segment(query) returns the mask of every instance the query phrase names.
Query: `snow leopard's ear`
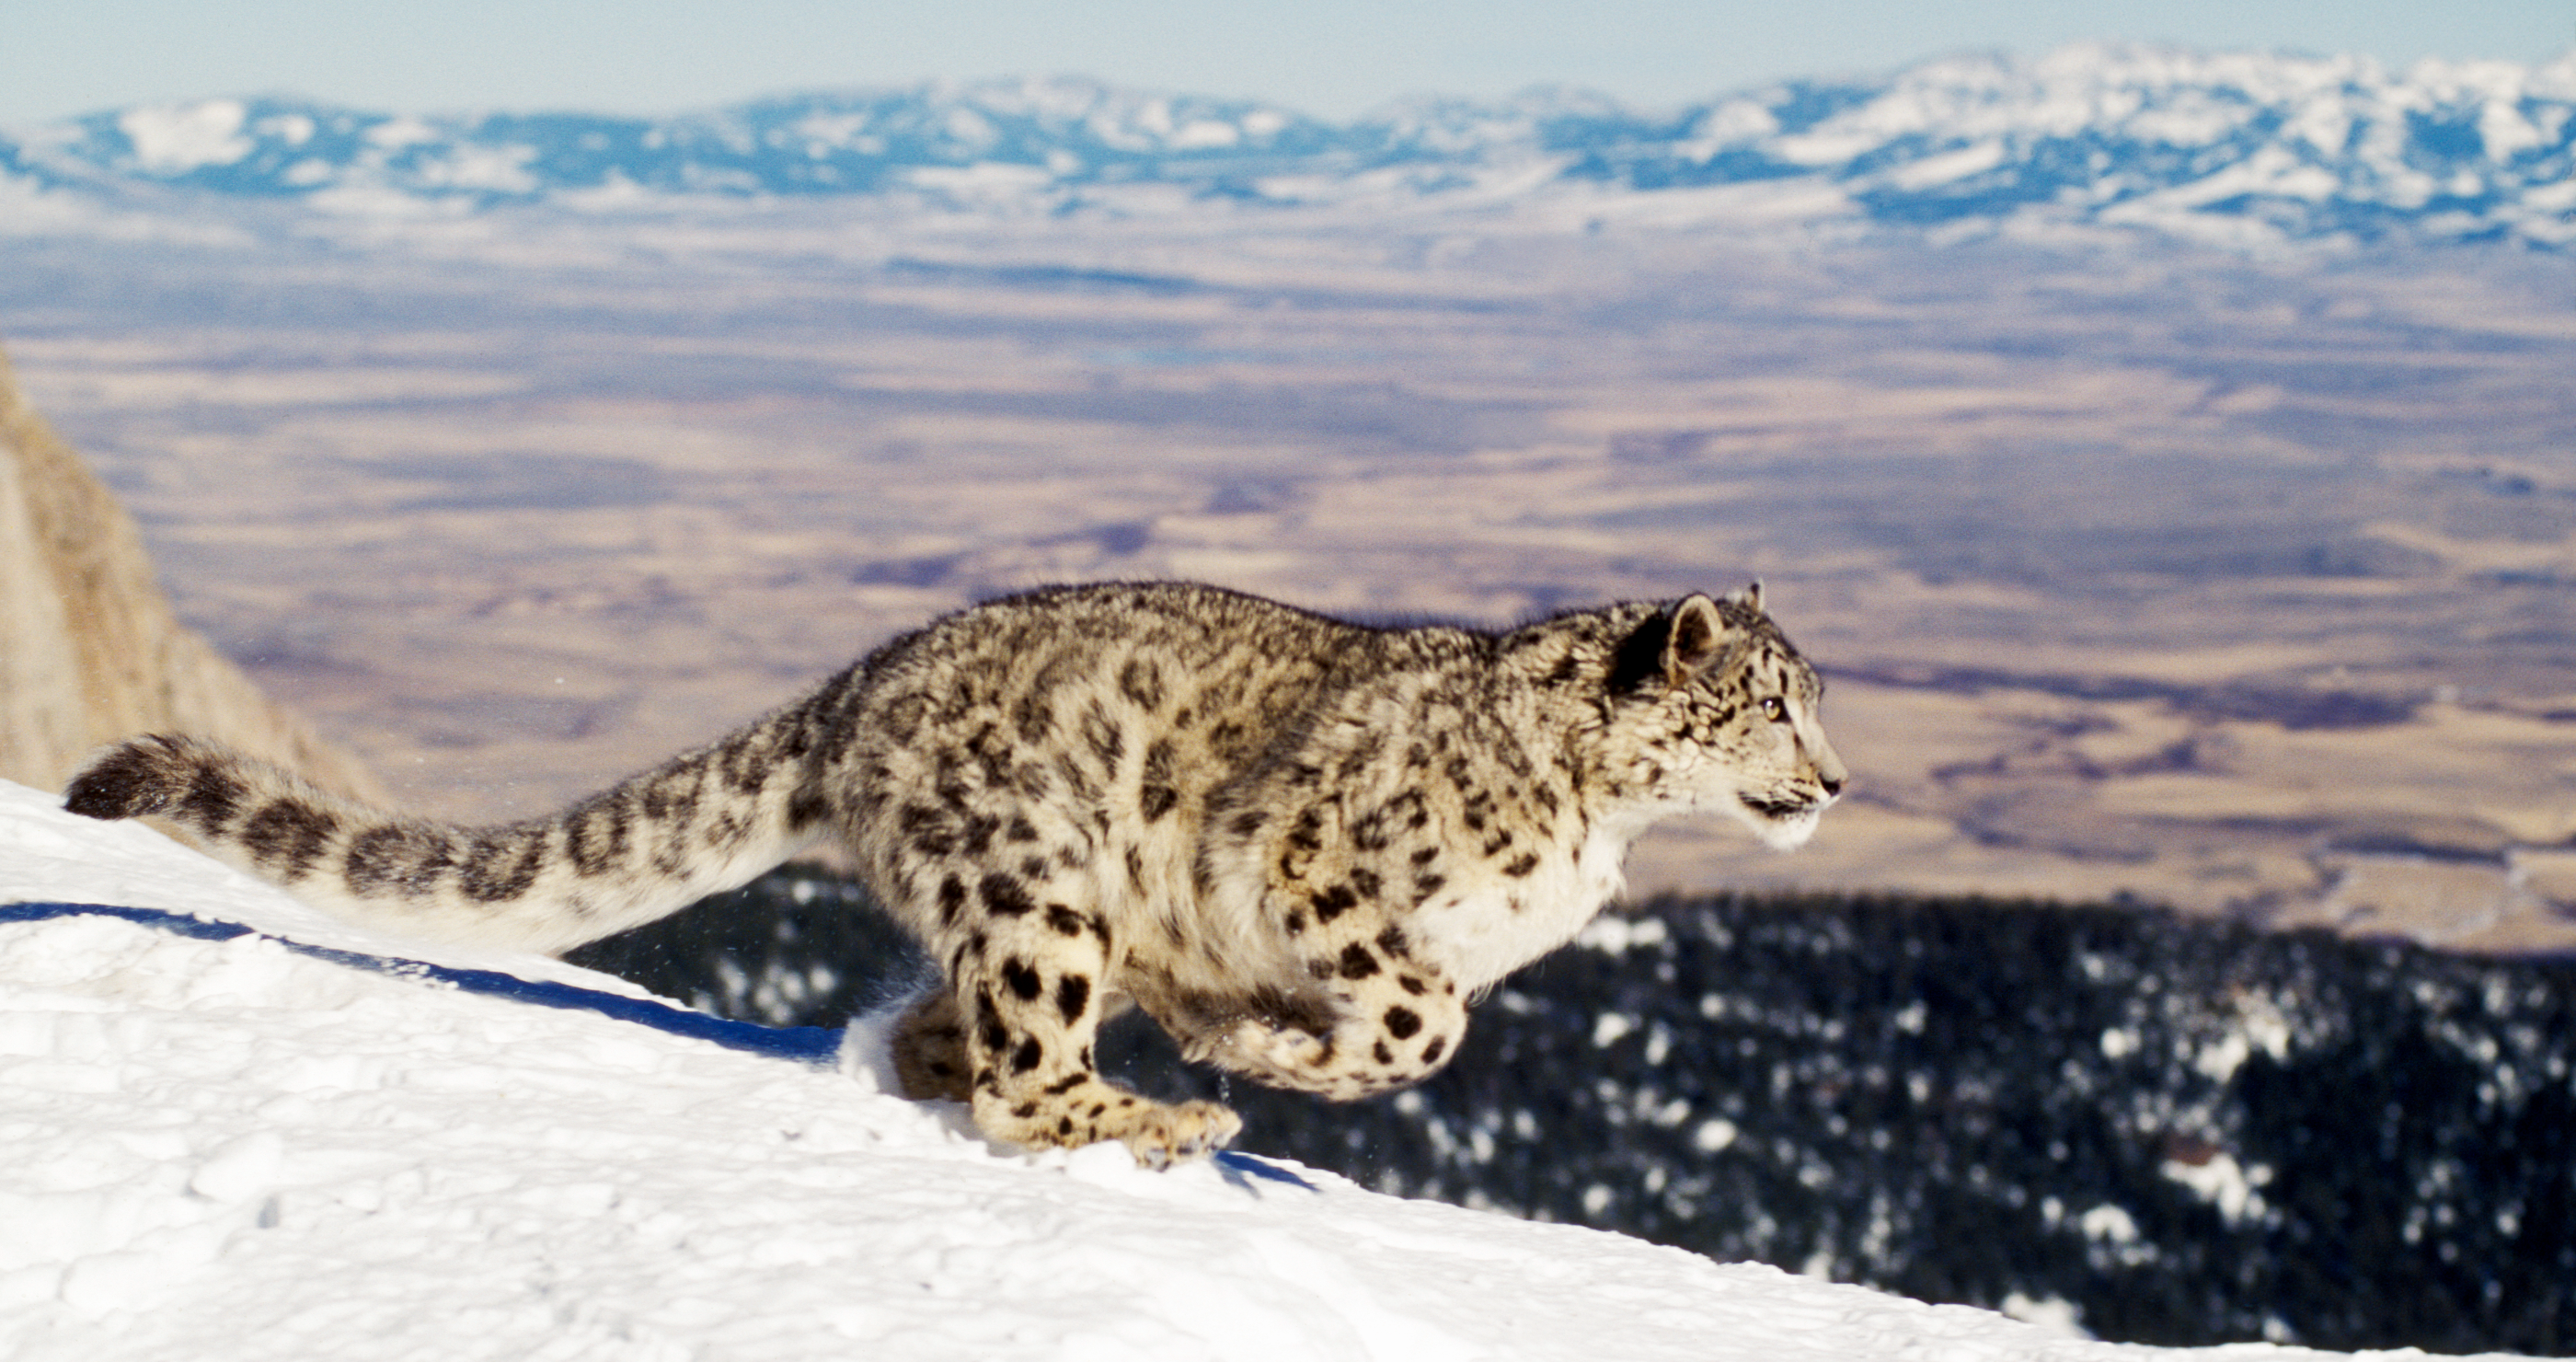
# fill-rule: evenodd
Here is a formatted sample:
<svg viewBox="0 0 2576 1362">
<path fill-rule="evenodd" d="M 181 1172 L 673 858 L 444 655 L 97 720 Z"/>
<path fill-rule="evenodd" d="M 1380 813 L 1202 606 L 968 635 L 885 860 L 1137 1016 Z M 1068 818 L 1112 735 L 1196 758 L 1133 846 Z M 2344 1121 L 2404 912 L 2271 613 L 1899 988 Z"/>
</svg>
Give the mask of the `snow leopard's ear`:
<svg viewBox="0 0 2576 1362">
<path fill-rule="evenodd" d="M 1717 603 L 1705 594 L 1695 594 L 1646 616 L 1617 644 L 1611 664 L 1607 690 L 1614 696 L 1644 696 L 1686 684 L 1725 656 L 1742 631 L 1729 623 Z"/>
<path fill-rule="evenodd" d="M 1763 613 L 1763 589 L 1761 581 L 1755 580 L 1744 589 L 1729 594 L 1725 599 L 1730 603 L 1742 605 L 1757 613 Z"/>
<path fill-rule="evenodd" d="M 1679 687 L 1716 664 L 1724 655 L 1736 631 L 1727 622 L 1715 602 L 1705 594 L 1694 594 L 1673 605 L 1666 616 L 1669 622 L 1662 659 L 1664 678 L 1668 686 Z"/>
</svg>

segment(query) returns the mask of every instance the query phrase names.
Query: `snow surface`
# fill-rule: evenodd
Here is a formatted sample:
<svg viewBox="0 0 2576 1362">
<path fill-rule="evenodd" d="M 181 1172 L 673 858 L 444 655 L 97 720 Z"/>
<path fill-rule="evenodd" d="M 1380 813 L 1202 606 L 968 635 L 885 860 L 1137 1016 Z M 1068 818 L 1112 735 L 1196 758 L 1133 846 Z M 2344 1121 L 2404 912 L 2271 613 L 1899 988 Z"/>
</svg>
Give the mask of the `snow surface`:
<svg viewBox="0 0 2576 1362">
<path fill-rule="evenodd" d="M 0 780 L 0 906 L 0 954 L 0 1354 L 19 1362 L 169 1358 L 1068 1359 L 1988 1359 L 2301 1358 L 2327 1355 L 2260 1344 L 2194 1351 L 2097 1344 L 1966 1307 L 1937 1307 L 1752 1265 L 1725 1265 L 1611 1234 L 1383 1197 L 1325 1173 L 1234 1156 L 1159 1175 L 1138 1170 L 1118 1146 L 1032 1156 L 984 1143 L 953 1104 L 909 1104 L 883 1091 L 881 1038 L 856 1028 L 836 1065 L 783 1058 L 758 1029 L 701 1018 L 698 1036 L 626 984 L 555 962 L 399 942 L 336 923 L 139 826 L 94 824 L 59 812 L 54 797 Z"/>
</svg>

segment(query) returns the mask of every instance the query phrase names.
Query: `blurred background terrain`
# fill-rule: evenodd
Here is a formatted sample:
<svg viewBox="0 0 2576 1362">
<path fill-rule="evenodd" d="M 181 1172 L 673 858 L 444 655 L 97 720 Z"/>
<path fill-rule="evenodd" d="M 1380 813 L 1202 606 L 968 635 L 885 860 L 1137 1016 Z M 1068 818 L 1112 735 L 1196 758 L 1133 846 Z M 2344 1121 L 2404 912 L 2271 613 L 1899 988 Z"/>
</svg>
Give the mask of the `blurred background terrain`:
<svg viewBox="0 0 2576 1362">
<path fill-rule="evenodd" d="M 1631 859 L 1632 903 L 1489 1000 L 1457 1064 L 1415 1093 L 1339 1108 L 1192 1074 L 1132 1018 L 1118 1060 L 1143 1087 L 1225 1096 L 1250 1117 L 1249 1145 L 1399 1191 L 1602 1226 L 2126 1339 L 2567 1352 L 2576 1322 L 2576 470 L 2576 62 L 2423 64 L 2084 44 L 2032 59 L 1965 55 L 1875 75 L 1788 80 L 1659 110 L 1560 88 L 1326 120 L 1270 104 L 1038 79 L 782 97 L 686 116 L 389 114 L 281 96 L 132 104 L 0 136 L 0 326 L 24 396 L 6 402 L 21 516 L 0 515 L 12 730 L 43 731 L 5 773 L 45 783 L 97 725 L 262 715 L 305 753 L 352 752 L 411 808 L 472 821 L 538 814 L 750 718 L 933 613 L 1045 581 L 1194 577 L 1358 617 L 1505 624 L 1562 606 L 1730 589 L 1752 578 L 1829 679 L 1826 717 L 1855 782 L 1807 850 L 1780 857 L 1717 825 L 1658 829 Z M 833 1026 L 917 980 L 919 964 L 853 885 L 806 865 L 577 956 L 713 1012 Z M 121 628 L 221 682 L 222 704 L 68 685 Z M 140 525 L 83 540 L 57 512 L 78 449 Z M 109 630 L 64 583 L 131 607 Z"/>
<path fill-rule="evenodd" d="M 742 228 L 637 226 L 467 250 L 1 241 L 0 303 L 26 389 L 137 513 L 184 616 L 428 811 L 489 818 L 545 809 L 754 715 L 903 627 L 988 594 L 1048 581 L 1129 576 L 1198 577 L 1327 610 L 1500 624 L 1560 606 L 1765 582 L 1780 619 L 1830 676 L 1829 722 L 1857 777 L 1811 849 L 1779 859 L 1718 828 L 1658 832 L 1635 860 L 1641 890 L 1756 885 L 2132 897 L 2207 912 L 2512 951 L 2576 942 L 2576 290 L 2557 257 L 2473 250 L 2272 261 L 2186 248 L 2050 251 L 2005 243 L 1788 249 L 1681 232 L 1456 237 L 1034 224 L 901 244 L 789 221 Z"/>
</svg>

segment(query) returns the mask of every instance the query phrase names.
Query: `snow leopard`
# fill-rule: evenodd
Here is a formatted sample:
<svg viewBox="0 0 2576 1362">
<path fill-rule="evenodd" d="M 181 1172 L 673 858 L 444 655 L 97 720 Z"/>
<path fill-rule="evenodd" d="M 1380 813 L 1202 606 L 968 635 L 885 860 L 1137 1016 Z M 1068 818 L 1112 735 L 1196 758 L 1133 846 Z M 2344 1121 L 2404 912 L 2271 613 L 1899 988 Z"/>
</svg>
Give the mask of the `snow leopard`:
<svg viewBox="0 0 2576 1362">
<path fill-rule="evenodd" d="M 907 1097 L 963 1101 L 987 1138 L 1037 1149 L 1118 1140 L 1151 1167 L 1207 1155 L 1238 1134 L 1240 1119 L 1219 1102 L 1150 1100 L 1100 1075 L 1093 1040 L 1102 1022 L 1132 1005 L 1166 1028 L 1189 1059 L 1275 1086 L 1351 1101 L 1418 1083 L 1457 1055 L 1470 1001 L 1511 971 L 1568 942 L 1619 891 L 1626 849 L 1650 824 L 1699 810 L 1733 817 L 1774 848 L 1799 846 L 1845 787 L 1846 769 L 1820 727 L 1821 679 L 1748 591 L 1565 611 L 1511 629 L 1355 623 L 1215 586 L 1158 581 L 1050 587 L 988 600 L 895 638 L 780 710 L 545 818 L 455 827 L 360 806 L 280 769 L 188 735 L 141 736 L 98 754 L 68 785 L 67 808 L 95 819 L 160 815 L 215 853 L 328 911 L 423 938 L 557 952 L 654 920 L 833 839 L 880 903 L 921 940 L 943 975 L 894 1024 L 894 1070 Z"/>
</svg>

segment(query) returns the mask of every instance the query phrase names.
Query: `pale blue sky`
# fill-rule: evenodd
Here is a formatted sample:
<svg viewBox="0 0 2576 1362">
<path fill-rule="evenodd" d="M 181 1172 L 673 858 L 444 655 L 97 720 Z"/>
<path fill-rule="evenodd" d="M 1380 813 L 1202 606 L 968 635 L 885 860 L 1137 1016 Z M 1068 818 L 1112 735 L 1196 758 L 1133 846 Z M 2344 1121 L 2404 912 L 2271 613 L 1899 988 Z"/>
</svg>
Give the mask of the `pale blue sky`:
<svg viewBox="0 0 2576 1362">
<path fill-rule="evenodd" d="M 1961 49 L 2038 50 L 2088 36 L 2314 52 L 2364 52 L 2399 65 L 2424 56 L 2542 61 L 2576 47 L 2576 4 L 2568 0 L 1530 0 L 1200 0 L 408 0 L 11 0 L 0 28 L 0 125 L 23 125 L 129 103 L 222 94 L 297 93 L 367 108 L 420 112 L 484 108 L 672 112 L 787 90 L 1020 73 L 1080 73 L 1139 87 L 1267 98 L 1316 114 L 1343 118 L 1396 96 L 1424 92 L 1490 96 L 1545 82 L 1589 86 L 1640 104 L 1674 103 L 1781 76 L 1877 69 Z"/>
</svg>

